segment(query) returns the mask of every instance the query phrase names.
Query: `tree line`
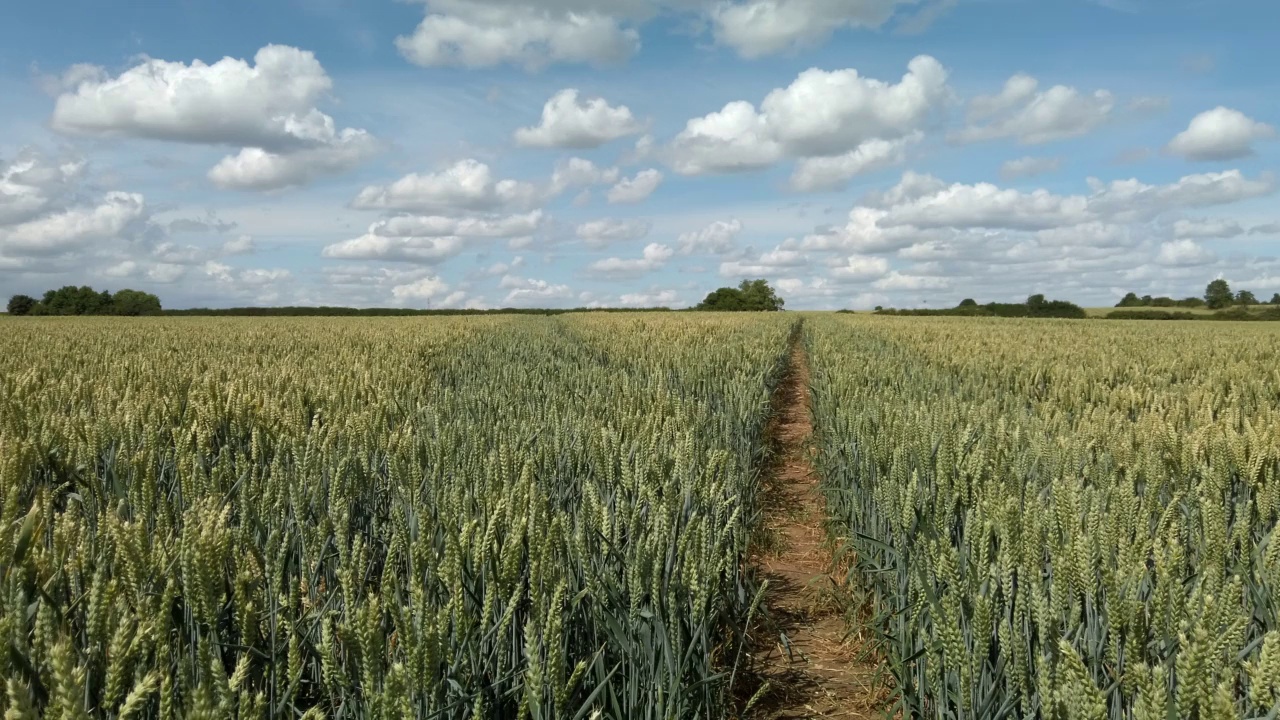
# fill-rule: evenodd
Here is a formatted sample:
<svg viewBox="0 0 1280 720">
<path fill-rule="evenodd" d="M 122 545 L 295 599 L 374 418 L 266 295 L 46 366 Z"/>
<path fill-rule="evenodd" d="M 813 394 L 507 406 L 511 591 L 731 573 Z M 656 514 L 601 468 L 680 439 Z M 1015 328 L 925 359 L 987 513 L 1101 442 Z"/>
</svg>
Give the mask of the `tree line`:
<svg viewBox="0 0 1280 720">
<path fill-rule="evenodd" d="M 1205 307 L 1215 310 L 1223 309 L 1234 306 L 1247 306 L 1264 304 L 1249 290 L 1232 291 L 1227 281 L 1223 279 L 1215 279 L 1208 284 L 1203 297 L 1189 297 L 1179 300 L 1166 297 L 1138 296 L 1133 292 L 1129 292 L 1116 304 L 1116 308 L 1153 307 L 1181 307 L 1192 308 Z M 1280 305 L 1280 293 L 1274 293 L 1271 299 L 1265 305 Z"/>
<path fill-rule="evenodd" d="M 1081 319 L 1087 316 L 1086 311 L 1076 304 L 1063 300 L 1049 300 L 1042 294 L 1033 294 L 1023 303 L 1002 303 L 992 302 L 981 304 L 970 298 L 963 299 L 955 308 L 921 309 L 905 309 L 899 310 L 876 307 L 876 314 L 891 315 L 930 316 L 1000 317 L 1059 318 Z"/>
<path fill-rule="evenodd" d="M 128 316 L 159 315 L 162 311 L 160 300 L 155 294 L 129 289 L 122 289 L 113 294 L 108 291 L 96 291 L 88 286 L 68 286 L 46 291 L 40 300 L 21 294 L 12 296 L 8 301 L 7 310 L 10 315 L 60 316 L 75 315 L 111 315 Z"/>
</svg>

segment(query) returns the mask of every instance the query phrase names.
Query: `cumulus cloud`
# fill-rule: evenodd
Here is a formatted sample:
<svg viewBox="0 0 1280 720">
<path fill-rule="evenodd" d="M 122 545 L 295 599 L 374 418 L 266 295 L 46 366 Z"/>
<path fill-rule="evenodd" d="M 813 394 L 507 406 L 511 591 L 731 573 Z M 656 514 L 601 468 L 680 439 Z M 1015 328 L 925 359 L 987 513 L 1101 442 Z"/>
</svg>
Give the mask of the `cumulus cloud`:
<svg viewBox="0 0 1280 720">
<path fill-rule="evenodd" d="M 902 142 L 918 137 L 919 129 L 947 97 L 947 72 L 935 58 L 921 55 L 910 61 L 907 73 L 895 84 L 864 77 L 854 68 L 829 72 L 814 68 L 803 72 L 787 87 L 772 90 L 757 108 L 749 102 L 735 101 L 708 115 L 691 119 L 663 151 L 669 163 L 678 173 L 689 175 L 736 172 L 766 168 L 786 156 L 801 158 L 826 158 L 824 162 L 801 166 L 797 171 L 797 185 L 828 186 L 862 171 L 899 160 Z"/>
<path fill-rule="evenodd" d="M 1173 228 L 1175 238 L 1180 239 L 1188 238 L 1195 239 L 1218 238 L 1226 238 L 1238 236 L 1245 232 L 1237 221 L 1218 218 L 1206 219 L 1180 219 L 1175 222 Z"/>
<path fill-rule="evenodd" d="M 626 106 L 611 106 L 604 98 L 591 98 L 580 102 L 578 90 L 570 88 L 559 91 L 544 104 L 540 125 L 517 129 L 514 136 L 517 143 L 524 146 L 571 148 L 594 148 L 614 140 L 641 132 L 643 128 Z"/>
<path fill-rule="evenodd" d="M 1006 179 L 1013 179 L 1025 177 L 1031 177 L 1057 172 L 1061 166 L 1061 158 L 1053 157 L 1038 157 L 1026 156 L 1016 159 L 1007 161 L 1001 165 L 1000 176 Z"/>
<path fill-rule="evenodd" d="M 430 275 L 411 282 L 392 286 L 392 295 L 398 301 L 404 302 L 420 300 L 433 300 L 448 292 L 451 287 L 437 275 Z"/>
<path fill-rule="evenodd" d="M 676 290 L 655 290 L 647 292 L 633 293 L 624 293 L 619 296 L 619 303 L 624 306 L 631 307 L 670 307 L 678 303 L 679 295 Z"/>
<path fill-rule="evenodd" d="M 923 138 L 923 133 L 917 133 L 906 138 L 891 140 L 872 139 L 863 143 L 853 150 L 839 155 L 824 157 L 800 158 L 790 179 L 791 188 L 800 191 L 810 191 L 840 189 L 854 176 L 900 164 L 905 161 L 907 145 Z"/>
<path fill-rule="evenodd" d="M 899 5 L 914 5 L 917 0 L 860 0 L 853 2 L 833 2 L 829 0 L 747 0 L 743 2 L 718 2 L 709 13 L 714 37 L 718 43 L 729 47 L 745 58 L 755 58 L 816 44 L 826 40 L 834 31 L 849 27 L 879 28 L 892 18 Z"/>
<path fill-rule="evenodd" d="M 640 258 L 628 258 L 610 257 L 593 262 L 588 267 L 588 272 L 613 277 L 638 276 L 658 269 L 664 266 L 674 254 L 674 250 L 667 245 L 655 243 L 650 243 L 644 248 Z"/>
<path fill-rule="evenodd" d="M 1155 262 L 1161 265 L 1172 266 L 1188 266 L 1203 265 L 1216 259 L 1215 255 L 1192 240 L 1182 239 L 1163 243 Z"/>
<path fill-rule="evenodd" d="M 655 169 L 648 169 L 639 172 L 633 178 L 623 178 L 608 191 L 607 197 L 610 204 L 626 204 L 637 203 L 649 197 L 663 181 L 663 174 Z"/>
<path fill-rule="evenodd" d="M 1219 106 L 1211 110 L 1199 114 L 1192 119 L 1187 129 L 1175 136 L 1165 148 L 1168 152 L 1196 161 L 1223 161 L 1254 155 L 1253 142 L 1275 138 L 1275 128 L 1267 124 L 1254 120 L 1237 110 Z"/>
<path fill-rule="evenodd" d="M 883 277 L 875 281 L 872 285 L 874 289 L 885 291 L 906 291 L 944 289 L 950 287 L 950 280 L 946 277 L 906 274 L 893 270 Z"/>
<path fill-rule="evenodd" d="M 251 235 L 241 235 L 226 241 L 222 244 L 221 249 L 222 254 L 227 255 L 240 255 L 253 253 L 257 248 Z"/>
<path fill-rule="evenodd" d="M 433 215 L 401 215 L 379 220 L 370 225 L 368 233 L 388 237 L 441 237 L 452 236 L 478 238 L 503 238 L 520 237 L 534 233 L 542 224 L 544 216 L 543 211 L 535 210 L 527 213 L 510 215 L 491 215 L 460 217 Z"/>
<path fill-rule="evenodd" d="M 137 193 L 107 192 L 97 204 L 75 206 L 6 227 L 0 227 L 0 255 L 13 256 L 52 256 L 80 249 L 91 243 L 117 237 L 132 223 L 144 217 L 146 211 L 144 197 Z"/>
<path fill-rule="evenodd" d="M 210 179 L 220 186 L 248 189 L 273 189 L 306 183 L 316 176 L 346 171 L 371 155 L 377 146 L 364 130 L 336 128 L 333 119 L 315 107 L 320 98 L 330 91 L 333 83 L 313 53 L 289 46 L 269 45 L 258 50 L 253 62 L 227 57 L 209 65 L 197 59 L 189 64 L 150 58 L 114 77 L 102 72 L 82 72 L 79 81 L 56 99 L 51 125 L 61 132 L 99 136 L 141 138 L 186 143 L 235 146 L 243 148 L 237 155 L 227 157 L 210 171 Z"/>
<path fill-rule="evenodd" d="M 33 148 L 28 148 L 19 152 L 13 160 L 6 162 L 0 159 L 0 227 L 27 221 L 54 207 L 66 197 L 83 176 L 85 165 L 84 161 L 52 158 Z"/>
<path fill-rule="evenodd" d="M 712 254 L 721 255 L 726 254 L 733 250 L 735 237 L 742 231 L 742 224 L 737 218 L 726 221 L 715 221 L 697 231 L 682 233 L 678 239 L 680 251 L 683 255 L 698 254 Z"/>
<path fill-rule="evenodd" d="M 631 57 L 640 47 L 639 33 L 618 18 L 590 7 L 566 8 L 531 2 L 490 3 L 476 0 L 430 0 L 426 16 L 412 34 L 396 38 L 396 47 L 407 60 L 421 66 L 489 67 L 504 64 L 518 65 L 533 72 L 554 63 L 586 63 L 598 66 L 619 63 Z"/>
<path fill-rule="evenodd" d="M 367 233 L 356 238 L 328 245 L 322 251 L 322 257 L 341 259 L 380 260 L 397 261 L 430 265 L 435 265 L 455 256 L 463 249 L 463 240 L 457 236 L 435 237 L 391 237 Z"/>
<path fill-rule="evenodd" d="M 575 232 L 576 236 L 584 241 L 587 246 L 593 248 L 602 248 L 614 242 L 636 240 L 645 237 L 650 232 L 651 222 L 635 219 L 622 220 L 605 218 L 582 223 L 577 226 Z"/>
<path fill-rule="evenodd" d="M 352 202 L 352 208 L 361 209 L 394 210 L 416 212 L 492 211 L 507 208 L 527 208 L 542 198 L 539 190 L 531 183 L 507 179 L 495 180 L 488 164 L 472 159 L 465 159 L 435 173 L 411 173 L 388 185 L 373 185 L 365 187 Z"/>
<path fill-rule="evenodd" d="M 507 303 L 520 306 L 537 304 L 552 300 L 567 299 L 573 296 L 571 288 L 565 284 L 557 284 L 545 280 L 528 278 L 511 275 L 506 275 L 500 280 L 499 288 L 510 290 L 505 298 Z"/>
<path fill-rule="evenodd" d="M 551 193 L 558 194 L 572 188 L 616 183 L 620 175 L 618 167 L 604 168 L 598 167 L 591 161 L 576 157 L 572 157 L 557 164 L 551 179 Z"/>
<path fill-rule="evenodd" d="M 801 251 L 780 246 L 760 254 L 754 258 L 747 258 L 722 262 L 719 267 L 719 274 L 725 277 L 772 276 L 783 270 L 804 266 L 809 262 L 809 258 Z"/>
<path fill-rule="evenodd" d="M 1114 97 L 1104 89 L 1085 94 L 1073 87 L 1058 85 L 1038 92 L 1038 80 L 1026 74 L 1017 74 L 1009 78 L 999 94 L 974 97 L 970 102 L 967 127 L 948 136 L 954 142 L 967 143 L 1011 137 L 1026 145 L 1040 144 L 1086 134 L 1109 120 L 1114 106 Z"/>
<path fill-rule="evenodd" d="M 830 270 L 830 276 L 835 280 L 843 282 L 862 282 L 879 278 L 889 272 L 889 262 L 883 257 L 853 254 L 846 257 L 841 264 Z"/>
<path fill-rule="evenodd" d="M 1132 222 L 1145 221 L 1175 209 L 1225 204 L 1272 193 L 1275 188 L 1275 178 L 1267 173 L 1252 181 L 1236 170 L 1187 176 L 1167 185 L 1148 185 L 1135 179 L 1106 182 L 1091 180 L 1092 193 L 1088 195 L 1058 195 L 1042 189 L 1025 192 L 988 183 L 939 185 L 936 180 L 914 175 L 904 176 L 903 186 L 886 193 L 893 201 L 883 215 L 874 219 L 879 227 L 911 226 L 917 228 L 990 228 L 1030 230 L 1077 225 L 1094 221 Z"/>
<path fill-rule="evenodd" d="M 342 174 L 356 167 L 376 153 L 378 146 L 372 136 L 362 130 L 344 129 L 324 145 L 283 154 L 270 152 L 259 148 L 244 148 L 238 154 L 224 158 L 208 172 L 208 179 L 220 188 L 243 190 L 273 190 L 307 185 L 320 176 Z"/>
</svg>

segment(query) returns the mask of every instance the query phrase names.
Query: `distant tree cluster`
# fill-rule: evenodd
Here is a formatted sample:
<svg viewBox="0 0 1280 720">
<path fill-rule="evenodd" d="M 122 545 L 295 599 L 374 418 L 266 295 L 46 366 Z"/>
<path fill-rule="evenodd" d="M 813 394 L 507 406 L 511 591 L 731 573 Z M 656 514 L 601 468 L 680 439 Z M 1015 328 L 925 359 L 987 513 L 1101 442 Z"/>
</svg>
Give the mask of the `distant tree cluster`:
<svg viewBox="0 0 1280 720">
<path fill-rule="evenodd" d="M 1137 296 L 1133 291 L 1128 293 L 1114 306 L 1120 308 L 1153 307 L 1179 307 L 1190 308 L 1207 307 L 1216 311 L 1233 306 L 1245 306 L 1262 304 L 1252 291 L 1244 290 L 1234 293 L 1225 279 L 1215 279 L 1208 284 L 1203 298 L 1195 297 L 1188 297 L 1178 301 L 1168 297 Z M 1280 306 L 1280 293 L 1274 293 L 1267 304 Z"/>
<path fill-rule="evenodd" d="M 88 286 L 68 286 L 46 291 L 40 301 L 28 295 L 14 295 L 8 301 L 7 310 L 10 315 L 58 315 L 115 315 L 126 316 L 157 315 L 161 313 L 161 304 L 157 295 L 130 289 L 122 289 L 113 294 L 107 291 L 96 291 Z"/>
<path fill-rule="evenodd" d="M 1087 314 L 1084 309 L 1070 302 L 1061 300 L 1047 300 L 1043 294 L 1034 294 L 1029 297 L 1025 303 L 992 303 L 980 304 L 970 298 L 963 299 L 955 308 L 937 309 L 913 309 L 899 310 L 876 308 L 877 314 L 900 315 L 992 317 L 1068 318 L 1073 319 L 1085 318 Z"/>
<path fill-rule="evenodd" d="M 779 311 L 783 309 L 784 300 L 780 298 L 764 279 L 743 280 L 737 288 L 723 287 L 709 293 L 703 301 L 694 308 L 695 310 L 718 311 Z"/>
</svg>

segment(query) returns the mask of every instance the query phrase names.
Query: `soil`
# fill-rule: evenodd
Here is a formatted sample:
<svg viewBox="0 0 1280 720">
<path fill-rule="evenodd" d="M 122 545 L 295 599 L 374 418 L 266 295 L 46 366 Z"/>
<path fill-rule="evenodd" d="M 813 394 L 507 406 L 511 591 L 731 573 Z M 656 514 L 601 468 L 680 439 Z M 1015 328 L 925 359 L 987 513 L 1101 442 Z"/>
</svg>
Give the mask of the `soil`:
<svg viewBox="0 0 1280 720">
<path fill-rule="evenodd" d="M 877 664 L 870 657 L 870 642 L 856 630 L 851 634 L 843 607 L 849 603 L 844 569 L 834 565 L 832 551 L 834 543 L 825 526 L 825 504 L 810 457 L 813 431 L 810 411 L 809 368 L 802 342 L 793 344 L 788 373 L 775 393 L 773 418 L 768 429 L 774 459 L 766 474 L 763 491 L 764 531 L 753 556 L 759 578 L 770 583 L 764 599 L 765 615 L 753 630 L 752 668 L 771 687 L 746 715 L 755 718 L 883 718 L 888 699 Z"/>
</svg>

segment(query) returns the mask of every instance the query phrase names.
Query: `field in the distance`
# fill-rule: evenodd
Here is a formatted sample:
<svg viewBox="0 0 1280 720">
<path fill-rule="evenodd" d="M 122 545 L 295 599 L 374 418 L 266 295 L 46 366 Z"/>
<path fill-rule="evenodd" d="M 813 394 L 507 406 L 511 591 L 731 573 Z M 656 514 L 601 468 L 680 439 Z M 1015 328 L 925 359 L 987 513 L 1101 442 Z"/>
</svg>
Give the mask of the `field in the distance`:
<svg viewBox="0 0 1280 720">
<path fill-rule="evenodd" d="M 850 618 L 894 681 L 894 708 L 904 716 L 1066 718 L 1267 717 L 1280 700 L 1280 328 L 1270 323 L 1146 323 L 878 317 L 871 314 L 657 314 L 382 319 L 12 318 L 0 319 L 0 642 L 6 718 L 304 717 L 309 718 L 720 718 L 735 715 L 757 690 L 746 649 L 772 639 L 750 555 L 762 515 L 759 503 L 770 401 L 796 340 L 808 354 L 816 457 L 833 537 L 848 550 Z"/>
</svg>

